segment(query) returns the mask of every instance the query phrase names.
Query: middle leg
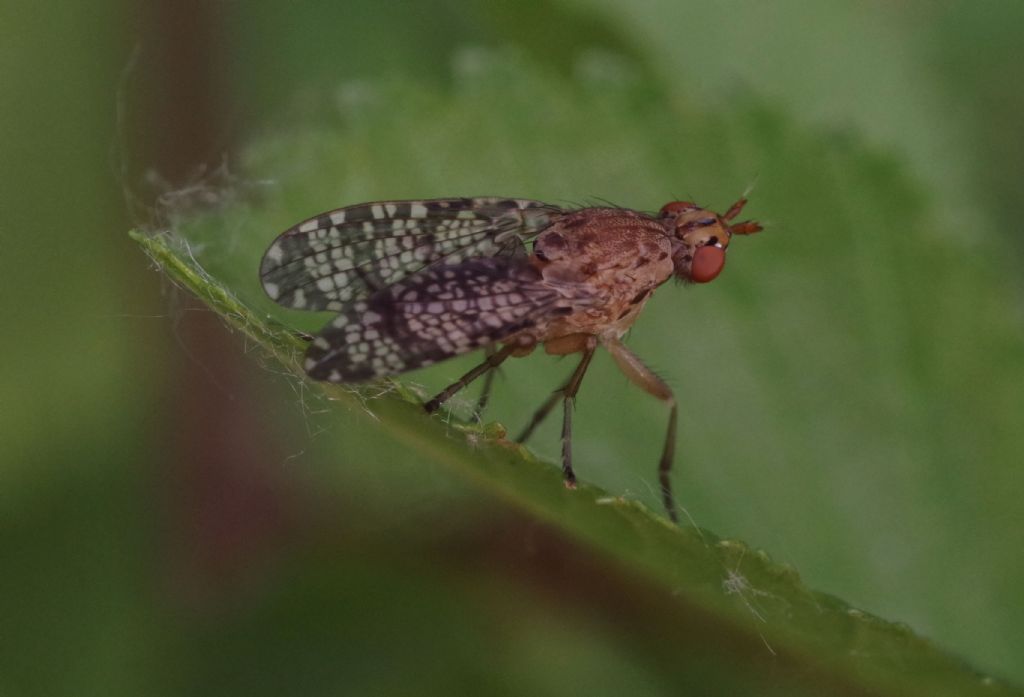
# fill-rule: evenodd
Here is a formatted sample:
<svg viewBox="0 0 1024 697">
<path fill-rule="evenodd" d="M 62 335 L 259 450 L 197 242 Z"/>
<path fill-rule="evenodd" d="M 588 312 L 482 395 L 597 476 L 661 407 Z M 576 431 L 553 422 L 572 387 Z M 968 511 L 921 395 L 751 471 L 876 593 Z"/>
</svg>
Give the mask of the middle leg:
<svg viewBox="0 0 1024 697">
<path fill-rule="evenodd" d="M 581 337 L 579 352 L 583 353 L 581 360 L 566 384 L 551 394 L 541 407 L 536 411 L 528 424 L 515 441 L 522 443 L 532 434 L 534 430 L 549 414 L 560 399 L 563 401 L 564 415 L 562 434 L 562 465 L 566 485 L 571 488 L 575 486 L 576 479 L 572 466 L 571 431 L 572 427 L 572 411 L 574 400 L 597 346 L 596 336 Z"/>
<path fill-rule="evenodd" d="M 546 418 L 554 407 L 558 400 L 562 398 L 564 387 L 562 387 L 552 393 L 542 405 L 534 413 L 530 421 L 514 440 L 519 443 L 525 443 L 535 430 Z"/>
<path fill-rule="evenodd" d="M 590 363 L 596 348 L 596 337 L 584 350 L 582 359 L 563 391 L 563 400 L 564 412 L 562 434 L 562 464 L 566 487 L 575 488 L 576 478 L 572 466 L 571 432 L 572 424 L 572 416 L 575 398 L 585 373 Z"/>
</svg>

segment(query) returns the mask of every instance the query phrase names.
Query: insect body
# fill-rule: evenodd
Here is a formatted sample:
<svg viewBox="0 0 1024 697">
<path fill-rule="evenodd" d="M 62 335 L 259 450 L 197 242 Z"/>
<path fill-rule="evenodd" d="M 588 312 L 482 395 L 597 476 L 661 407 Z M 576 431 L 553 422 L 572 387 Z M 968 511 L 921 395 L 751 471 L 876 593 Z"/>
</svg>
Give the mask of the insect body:
<svg viewBox="0 0 1024 697">
<path fill-rule="evenodd" d="M 676 401 L 669 387 L 621 342 L 656 288 L 672 277 L 689 282 L 710 282 L 721 272 L 731 236 L 762 230 L 756 222 L 731 223 L 747 202 L 742 198 L 721 216 L 682 200 L 666 204 L 657 215 L 610 207 L 567 209 L 529 199 L 465 198 L 367 203 L 327 212 L 301 223 L 280 235 L 265 253 L 260 271 L 264 291 L 276 302 L 294 309 L 336 311 L 338 315 L 314 338 L 306 353 L 305 369 L 313 379 L 335 382 L 359 382 L 412 370 L 482 347 L 487 359 L 425 404 L 431 412 L 480 375 L 488 375 L 507 358 L 527 355 L 540 345 L 551 355 L 581 354 L 580 362 L 568 381 L 543 404 L 518 439 L 523 442 L 561 399 L 563 405 L 562 464 L 567 486 L 575 485 L 571 451 L 572 406 L 583 377 L 598 345 L 607 349 L 628 379 L 670 406 L 670 418 L 659 467 L 664 504 L 672 520 L 676 518 L 669 477 L 675 445 Z"/>
</svg>

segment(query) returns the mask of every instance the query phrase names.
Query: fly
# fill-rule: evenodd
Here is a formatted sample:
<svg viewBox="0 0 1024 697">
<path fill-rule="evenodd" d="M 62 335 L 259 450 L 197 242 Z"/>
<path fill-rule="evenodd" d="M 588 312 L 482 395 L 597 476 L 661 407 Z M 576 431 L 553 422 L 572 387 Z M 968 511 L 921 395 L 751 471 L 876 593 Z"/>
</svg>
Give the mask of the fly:
<svg viewBox="0 0 1024 697">
<path fill-rule="evenodd" d="M 613 207 L 564 208 L 533 200 L 492 197 L 375 202 L 345 207 L 310 218 L 279 235 L 264 255 L 260 270 L 263 289 L 276 302 L 291 309 L 338 312 L 312 341 L 305 355 L 305 371 L 315 380 L 353 384 L 421 368 L 483 347 L 486 359 L 423 405 L 431 413 L 475 379 L 487 375 L 480 407 L 486 402 L 494 370 L 508 358 L 528 355 L 539 346 L 552 355 L 580 354 L 580 361 L 569 379 L 545 401 L 516 440 L 524 442 L 560 401 L 563 409 L 562 466 L 566 486 L 575 487 L 571 442 L 573 403 L 596 348 L 605 348 L 628 379 L 669 407 L 669 420 L 658 468 L 663 503 L 671 520 L 678 520 L 669 479 L 676 442 L 677 402 L 669 386 L 621 341 L 657 287 L 674 277 L 685 282 L 706 283 L 722 272 L 731 236 L 753 234 L 763 229 L 756 221 L 733 222 L 747 202 L 742 198 L 721 215 L 686 201 L 670 201 L 656 215 Z"/>
</svg>

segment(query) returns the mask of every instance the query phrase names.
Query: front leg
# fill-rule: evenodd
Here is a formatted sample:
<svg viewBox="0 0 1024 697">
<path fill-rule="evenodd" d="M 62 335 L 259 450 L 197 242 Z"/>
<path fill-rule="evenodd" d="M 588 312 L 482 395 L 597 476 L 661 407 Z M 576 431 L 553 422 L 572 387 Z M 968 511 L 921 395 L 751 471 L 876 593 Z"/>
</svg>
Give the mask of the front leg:
<svg viewBox="0 0 1024 697">
<path fill-rule="evenodd" d="M 674 457 L 677 423 L 677 405 L 674 395 L 668 385 L 618 339 L 610 339 L 603 342 L 620 369 L 632 382 L 671 407 L 667 431 L 659 466 L 659 478 L 664 506 L 671 521 L 678 523 L 678 519 L 671 487 L 670 473 Z"/>
</svg>

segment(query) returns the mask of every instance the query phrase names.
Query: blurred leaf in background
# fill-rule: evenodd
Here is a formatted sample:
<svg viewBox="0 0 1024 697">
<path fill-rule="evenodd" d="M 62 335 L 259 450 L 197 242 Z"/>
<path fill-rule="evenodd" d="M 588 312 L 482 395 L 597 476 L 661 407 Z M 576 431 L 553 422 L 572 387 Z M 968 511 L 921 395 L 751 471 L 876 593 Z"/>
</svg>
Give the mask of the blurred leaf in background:
<svg viewBox="0 0 1024 697">
<path fill-rule="evenodd" d="M 599 692 L 751 689 L 754 674 L 689 659 L 687 678 L 630 648 L 595 606 L 560 611 L 558 579 L 497 581 L 481 564 L 548 568 L 557 549 L 567 570 L 586 566 L 533 519 L 488 498 L 368 423 L 365 412 L 330 409 L 197 307 L 149 272 L 123 232 L 134 223 L 121 209 L 125 189 L 137 193 L 146 212 L 171 211 L 202 267 L 249 302 L 305 330 L 327 319 L 283 313 L 261 297 L 254 277 L 259 254 L 277 232 L 310 213 L 374 198 L 507 194 L 565 202 L 600 197 L 645 210 L 682 195 L 722 209 L 756 179 L 750 214 L 775 224 L 759 238 L 739 240 L 721 279 L 706 288 L 664 288 L 638 323 L 630 344 L 671 379 L 683 402 L 676 486 L 689 515 L 701 526 L 750 543 L 799 569 L 807 584 L 913 628 L 995 675 L 1024 682 L 1023 581 L 1024 358 L 1019 283 L 1022 138 L 1019 130 L 1022 6 L 1013 2 L 881 5 L 734 2 L 726 4 L 568 0 L 501 8 L 489 3 L 216 4 L 197 2 L 48 8 L 3 2 L 2 217 L 5 334 L 0 447 L 0 691 L 19 694 L 380 691 Z M 577 416 L 579 475 L 611 492 L 653 505 L 653 466 L 665 414 L 600 359 L 583 387 Z M 490 413 L 514 428 L 563 376 L 568 365 L 537 355 L 507 366 Z M 469 357 L 408 377 L 429 391 L 465 370 Z M 535 437 L 539 454 L 557 457 L 554 426 Z M 193 220 L 188 206 L 217 199 L 221 213 Z M 143 190 L 168 180 L 160 205 Z"/>
</svg>

